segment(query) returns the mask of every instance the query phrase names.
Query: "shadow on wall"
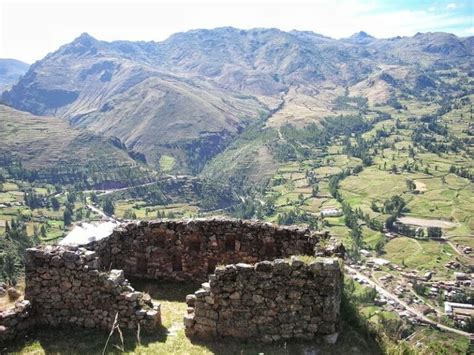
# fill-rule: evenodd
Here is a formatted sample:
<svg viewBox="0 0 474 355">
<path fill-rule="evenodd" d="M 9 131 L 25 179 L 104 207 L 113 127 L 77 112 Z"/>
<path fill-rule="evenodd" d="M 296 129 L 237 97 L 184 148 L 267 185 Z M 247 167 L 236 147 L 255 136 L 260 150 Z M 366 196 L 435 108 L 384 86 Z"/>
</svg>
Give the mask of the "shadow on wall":
<svg viewBox="0 0 474 355">
<path fill-rule="evenodd" d="M 155 280 L 148 280 L 133 278 L 129 278 L 130 282 L 135 289 L 139 291 L 148 293 L 154 300 L 174 302 L 180 302 L 184 303 L 187 295 L 193 293 L 200 288 L 201 284 L 196 282 L 179 282 Z"/>
</svg>

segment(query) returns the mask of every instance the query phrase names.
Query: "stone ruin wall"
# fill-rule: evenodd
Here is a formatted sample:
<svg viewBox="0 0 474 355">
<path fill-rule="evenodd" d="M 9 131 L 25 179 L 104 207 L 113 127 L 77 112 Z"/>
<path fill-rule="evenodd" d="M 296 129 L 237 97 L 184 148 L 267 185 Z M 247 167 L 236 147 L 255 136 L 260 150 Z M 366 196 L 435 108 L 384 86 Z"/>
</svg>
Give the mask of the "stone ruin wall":
<svg viewBox="0 0 474 355">
<path fill-rule="evenodd" d="M 0 312 L 0 339 L 16 333 L 17 324 L 25 324 L 17 328 L 27 328 L 36 325 L 49 325 L 54 326 L 66 324 L 110 330 L 117 314 L 121 329 L 133 329 L 154 330 L 160 323 L 160 306 L 152 303 L 149 296 L 133 289 L 124 277 L 132 277 L 181 281 L 206 281 L 211 273 L 210 288 L 196 292 L 196 303 L 185 319 L 188 335 L 201 336 L 234 336 L 232 330 L 222 331 L 226 323 L 242 330 L 237 319 L 224 318 L 230 313 L 231 317 L 240 317 L 236 301 L 229 298 L 232 308 L 217 308 L 218 320 L 214 330 L 201 331 L 202 325 L 212 319 L 201 314 L 201 306 L 208 310 L 199 295 L 206 292 L 205 301 L 215 298 L 214 304 L 222 305 L 227 288 L 232 287 L 242 294 L 242 300 L 246 300 L 247 294 L 255 292 L 252 296 L 252 304 L 243 302 L 241 312 L 264 311 L 275 312 L 285 318 L 284 307 L 290 307 L 291 313 L 309 317 L 302 329 L 299 324 L 280 322 L 276 327 L 277 333 L 261 331 L 264 327 L 263 318 L 251 320 L 251 324 L 260 324 L 257 331 L 246 335 L 264 340 L 277 340 L 279 334 L 280 338 L 301 337 L 300 330 L 305 334 L 324 334 L 328 332 L 323 330 L 328 320 L 322 318 L 323 326 L 314 320 L 311 305 L 311 312 L 303 314 L 300 310 L 292 310 L 291 304 L 307 306 L 308 296 L 303 289 L 313 281 L 307 279 L 304 286 L 290 282 L 284 288 L 288 294 L 285 301 L 276 305 L 267 302 L 265 285 L 274 290 L 281 287 L 283 280 L 276 270 L 281 258 L 287 258 L 293 255 L 343 255 L 343 248 L 321 247 L 320 243 L 325 235 L 312 233 L 306 229 L 291 227 L 280 227 L 267 223 L 216 218 L 181 221 L 170 221 L 166 220 L 133 222 L 115 230 L 111 236 L 80 248 L 74 247 L 47 246 L 29 249 L 26 255 L 26 281 L 25 299 L 31 302 L 4 318 Z M 338 293 L 342 285 L 338 268 L 333 276 L 325 275 L 323 270 L 318 280 L 336 284 L 334 292 L 323 297 L 324 285 L 315 283 L 314 297 L 318 301 L 331 299 L 339 305 Z M 231 285 L 227 272 L 237 267 L 238 280 L 248 276 L 244 284 Z M 275 263 L 258 263 L 250 274 L 240 270 L 242 263 L 254 264 L 264 260 L 275 260 Z M 323 314 L 339 318 L 338 309 L 324 306 Z M 301 294 L 301 301 L 290 297 L 290 289 Z M 256 283 L 263 274 L 267 278 L 260 286 Z M 267 318 L 269 328 L 273 327 L 275 318 Z M 1 319 L 15 319 L 9 327 Z M 262 273 L 260 269 L 269 265 L 272 271 Z M 337 321 L 328 327 L 337 331 Z M 289 269 L 296 269 L 297 262 L 293 261 Z M 220 266 L 234 263 L 241 266 Z M 284 329 L 295 326 L 289 333 Z M 299 271 L 291 270 L 291 276 Z M 195 315 L 191 321 L 190 314 Z"/>
<path fill-rule="evenodd" d="M 35 326 L 35 319 L 31 315 L 31 303 L 26 300 L 21 301 L 16 301 L 14 308 L 0 311 L 0 343 L 10 340 L 14 338 L 19 335 L 25 334 L 29 329 Z"/>
<path fill-rule="evenodd" d="M 48 246 L 40 249 L 33 248 L 27 250 L 26 259 L 25 299 L 30 300 L 36 317 L 36 323 L 53 326 L 69 324 L 91 328 L 111 329 L 118 313 L 117 319 L 122 329 L 137 329 L 139 322 L 144 329 L 152 329 L 160 323 L 160 311 L 159 306 L 152 303 L 149 296 L 140 292 L 136 292 L 125 278 L 122 270 L 103 271 L 101 262 L 94 251 L 78 248 L 52 247 Z"/>
<path fill-rule="evenodd" d="M 107 239 L 96 242 L 88 246 L 98 253 L 106 266 L 124 270 L 127 277 L 176 280 L 181 281 L 206 281 L 217 265 L 235 264 L 240 262 L 252 264 L 260 261 L 288 257 L 292 255 L 314 255 L 323 236 L 322 234 L 313 234 L 307 229 L 292 227 L 281 227 L 268 223 L 219 218 L 214 219 L 197 219 L 186 222 L 170 220 L 132 223 L 118 229 Z"/>
<path fill-rule="evenodd" d="M 337 258 L 318 258 L 309 263 L 304 262 L 293 256 L 291 260 L 262 261 L 253 265 L 239 263 L 235 265 L 218 266 L 208 282 L 203 284 L 203 288 L 187 296 L 188 313 L 184 318 L 186 336 L 202 338 L 219 337 L 230 337 L 244 339 L 256 339 L 267 342 L 291 339 L 292 338 L 310 340 L 320 336 L 329 343 L 335 343 L 339 330 L 339 317 L 343 274 Z"/>
</svg>

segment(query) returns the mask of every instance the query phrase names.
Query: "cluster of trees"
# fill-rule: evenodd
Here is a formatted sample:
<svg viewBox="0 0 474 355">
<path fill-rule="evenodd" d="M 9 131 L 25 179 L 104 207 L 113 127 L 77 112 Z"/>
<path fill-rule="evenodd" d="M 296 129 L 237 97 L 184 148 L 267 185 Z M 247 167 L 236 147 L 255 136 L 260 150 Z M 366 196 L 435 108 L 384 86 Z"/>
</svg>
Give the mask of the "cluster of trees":
<svg viewBox="0 0 474 355">
<path fill-rule="evenodd" d="M 23 167 L 21 161 L 15 160 L 8 156 L 4 155 L 0 155 L 0 166 L 4 167 L 10 177 L 19 180 L 31 182 L 42 182 L 65 186 L 67 185 L 72 186 L 77 190 L 83 190 L 105 184 L 111 181 L 117 181 L 124 185 L 135 184 L 149 179 L 149 171 L 130 165 L 126 165 L 118 166 L 115 160 L 105 161 L 99 158 L 95 161 L 91 161 L 86 165 L 73 161 L 69 161 L 53 167 L 47 167 L 36 170 L 27 169 Z"/>
<path fill-rule="evenodd" d="M 24 193 L 24 201 L 25 205 L 32 209 L 40 208 L 45 207 L 46 202 L 47 200 L 43 195 L 39 194 L 37 194 L 34 190 L 30 189 L 30 190 Z"/>
<path fill-rule="evenodd" d="M 371 155 L 369 149 L 372 144 L 364 139 L 359 135 L 356 138 L 356 143 L 354 146 L 351 142 L 351 139 L 347 137 L 343 142 L 344 146 L 343 152 L 348 155 L 355 157 L 360 158 L 365 166 L 369 166 L 372 165 L 373 160 Z"/>
<path fill-rule="evenodd" d="M 300 209 L 293 209 L 286 212 L 279 213 L 277 217 L 277 223 L 283 225 L 290 225 L 295 224 L 304 223 L 308 224 L 310 229 L 317 230 L 318 228 L 318 218 Z"/>
<path fill-rule="evenodd" d="M 338 96 L 335 100 L 334 103 L 334 108 L 340 110 L 346 110 L 357 109 L 359 112 L 364 113 L 367 111 L 368 107 L 368 100 L 366 97 L 358 96 L 351 96 L 346 95 L 342 96 Z"/>
<path fill-rule="evenodd" d="M 15 284 L 21 269 L 24 264 L 24 251 L 28 248 L 33 246 L 39 244 L 38 233 L 34 234 L 33 238 L 28 237 L 26 222 L 23 216 L 20 215 L 16 218 L 12 219 L 10 223 L 6 222 L 5 229 L 5 234 L 4 238 L 0 238 L 0 275 L 2 280 Z"/>
<path fill-rule="evenodd" d="M 393 216 L 397 217 L 401 216 L 401 215 L 404 210 L 406 206 L 406 203 L 402 197 L 398 195 L 394 195 L 389 199 L 385 200 L 383 204 L 383 209 L 386 214 L 390 214 Z"/>
<path fill-rule="evenodd" d="M 353 116 L 346 116 L 341 115 L 334 117 L 328 117 L 321 121 L 319 125 L 312 123 L 303 129 L 299 129 L 291 125 L 285 125 L 280 128 L 281 134 L 286 142 L 277 141 L 271 144 L 272 151 L 277 159 L 281 161 L 291 161 L 296 159 L 300 156 L 303 158 L 309 158 L 318 154 L 314 148 L 326 149 L 330 142 L 334 139 L 341 136 L 350 137 L 353 135 L 358 136 L 372 128 L 372 124 L 359 115 Z"/>
<path fill-rule="evenodd" d="M 74 206 L 77 200 L 77 195 L 75 191 L 71 190 L 66 195 L 65 209 L 63 213 L 63 221 L 65 226 L 67 226 L 71 225 L 74 217 Z M 78 220 L 82 219 L 82 212 L 79 212 L 79 215 L 75 217 Z"/>
<path fill-rule="evenodd" d="M 124 211 L 124 215 L 123 218 L 128 219 L 137 219 L 137 216 L 135 212 L 131 209 L 127 209 Z M 156 217 L 159 218 L 161 217 Z"/>
<path fill-rule="evenodd" d="M 176 214 L 174 212 L 170 211 L 167 212 L 158 210 L 157 213 L 157 218 L 159 219 L 163 219 L 167 218 L 168 219 L 172 219 L 176 218 Z"/>
<path fill-rule="evenodd" d="M 114 202 L 112 198 L 108 197 L 109 198 L 105 198 L 102 202 L 102 208 L 105 214 L 109 216 L 110 216 L 114 215 L 115 211 L 115 206 Z"/>
<path fill-rule="evenodd" d="M 449 171 L 449 172 L 457 175 L 461 177 L 466 178 L 472 181 L 474 181 L 474 173 L 471 173 L 467 168 L 461 167 L 457 167 L 453 165 L 451 165 Z"/>
<path fill-rule="evenodd" d="M 421 146 L 431 152 L 436 154 L 453 152 L 456 153 L 466 149 L 466 144 L 461 140 L 453 136 L 449 136 L 449 133 L 446 122 L 444 125 L 438 122 L 440 116 L 445 113 L 446 109 L 441 108 L 435 115 L 426 115 L 420 118 L 422 123 L 415 127 L 412 134 L 412 140 L 415 146 Z M 437 139 L 437 136 L 441 136 L 442 140 Z"/>
</svg>

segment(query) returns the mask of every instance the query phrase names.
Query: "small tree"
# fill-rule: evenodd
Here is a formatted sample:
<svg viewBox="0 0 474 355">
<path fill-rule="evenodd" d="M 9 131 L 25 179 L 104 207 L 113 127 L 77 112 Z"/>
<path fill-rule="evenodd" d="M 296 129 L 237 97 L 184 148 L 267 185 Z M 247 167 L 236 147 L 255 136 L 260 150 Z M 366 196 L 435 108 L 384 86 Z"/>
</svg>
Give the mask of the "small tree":
<svg viewBox="0 0 474 355">
<path fill-rule="evenodd" d="M 384 247 L 386 243 L 386 241 L 384 237 L 377 242 L 375 246 L 375 250 L 378 256 L 384 253 Z"/>
<path fill-rule="evenodd" d="M 375 201 L 372 201 L 371 203 L 371 207 L 372 211 L 377 212 L 379 212 L 380 211 L 378 206 L 377 205 Z"/>
<path fill-rule="evenodd" d="M 112 199 L 108 198 L 106 199 L 105 199 L 103 207 L 104 213 L 110 216 L 114 214 L 115 210 L 115 207 L 113 202 Z"/>
<path fill-rule="evenodd" d="M 66 209 L 63 214 L 63 221 L 65 226 L 67 226 L 71 225 L 72 221 L 72 213 L 70 209 Z"/>
<path fill-rule="evenodd" d="M 437 227 L 428 227 L 427 232 L 428 232 L 428 236 L 429 238 L 433 238 L 437 239 L 442 237 L 442 232 L 441 228 Z"/>
<path fill-rule="evenodd" d="M 50 201 L 51 202 L 51 206 L 55 212 L 56 211 L 59 210 L 60 206 L 60 202 L 59 201 L 56 197 L 52 197 Z"/>
<path fill-rule="evenodd" d="M 408 179 L 406 181 L 407 187 L 410 192 L 412 192 L 416 190 L 416 186 L 414 182 L 412 181 L 414 180 Z"/>
</svg>

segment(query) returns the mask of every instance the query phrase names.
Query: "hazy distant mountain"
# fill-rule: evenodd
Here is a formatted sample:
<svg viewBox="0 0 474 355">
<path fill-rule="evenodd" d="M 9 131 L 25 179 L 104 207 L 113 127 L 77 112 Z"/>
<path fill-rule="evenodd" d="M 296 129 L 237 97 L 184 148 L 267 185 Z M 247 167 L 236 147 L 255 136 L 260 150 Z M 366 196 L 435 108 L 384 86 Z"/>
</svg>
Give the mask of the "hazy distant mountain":
<svg viewBox="0 0 474 355">
<path fill-rule="evenodd" d="M 13 59 L 4 59 L 0 58 L 0 92 L 1 92 L 17 82 L 21 75 L 25 74 L 29 68 L 29 64 Z"/>
<path fill-rule="evenodd" d="M 337 40 L 310 32 L 294 31 L 286 32 L 275 29 L 242 30 L 228 27 L 211 30 L 196 30 L 176 34 L 162 42 L 99 41 L 86 33 L 35 63 L 16 85 L 2 96 L 4 101 L 17 108 L 41 115 L 53 115 L 98 133 L 118 137 L 128 148 L 144 154 L 147 162 L 157 166 L 162 154 L 170 155 L 177 159 L 176 169 L 183 171 L 199 172 L 206 161 L 221 151 L 250 123 L 274 113 L 268 125 L 277 125 L 286 122 L 300 124 L 334 114 L 333 100 L 347 88 L 368 97 L 374 103 L 388 100 L 393 92 L 403 87 L 409 91 L 436 84 L 436 79 L 428 77 L 424 72 L 435 66 L 468 66 L 473 52 L 473 40 L 444 33 L 430 33 L 387 39 L 377 39 L 361 31 L 347 39 Z"/>
</svg>

